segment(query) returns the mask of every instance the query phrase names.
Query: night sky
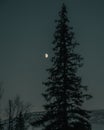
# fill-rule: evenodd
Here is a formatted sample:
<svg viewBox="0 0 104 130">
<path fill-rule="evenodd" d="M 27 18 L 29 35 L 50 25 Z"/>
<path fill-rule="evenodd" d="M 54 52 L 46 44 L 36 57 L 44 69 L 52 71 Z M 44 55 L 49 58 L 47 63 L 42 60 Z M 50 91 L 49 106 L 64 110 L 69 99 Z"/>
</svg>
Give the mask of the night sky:
<svg viewBox="0 0 104 130">
<path fill-rule="evenodd" d="M 88 85 L 89 91 L 93 96 L 93 99 L 85 104 L 85 107 L 89 109 L 104 109 L 104 0 L 99 0 L 101 1 L 95 0 L 0 0 L 0 80 L 4 82 L 3 86 L 4 88 L 4 93 L 2 101 L 2 107 L 6 106 L 8 98 L 12 98 L 16 95 L 20 95 L 25 102 L 29 102 L 33 104 L 35 110 L 41 110 L 44 100 L 41 94 L 44 90 L 44 85 L 43 87 L 42 82 L 46 80 L 48 76 L 46 70 L 51 65 L 50 60 L 52 52 L 52 47 L 51 43 L 53 40 L 53 34 L 55 30 L 55 24 L 54 20 L 58 18 L 58 13 L 61 7 L 63 1 L 65 2 L 68 10 L 68 15 L 71 21 L 70 25 L 74 27 L 75 36 L 76 40 L 80 43 L 79 49 L 79 53 L 84 57 L 84 65 L 81 69 L 80 74 L 82 78 L 83 85 Z M 44 58 L 45 53 L 49 53 L 49 58 Z"/>
</svg>

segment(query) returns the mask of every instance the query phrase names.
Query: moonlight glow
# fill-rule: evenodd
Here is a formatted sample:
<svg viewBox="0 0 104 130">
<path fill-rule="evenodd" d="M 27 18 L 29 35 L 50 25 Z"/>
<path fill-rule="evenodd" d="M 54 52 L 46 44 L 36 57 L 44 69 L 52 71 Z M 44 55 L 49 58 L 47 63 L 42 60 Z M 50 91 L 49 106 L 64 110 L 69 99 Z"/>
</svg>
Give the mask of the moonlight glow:
<svg viewBox="0 0 104 130">
<path fill-rule="evenodd" d="M 45 54 L 45 58 L 48 58 L 48 54 L 46 52 Z"/>
</svg>

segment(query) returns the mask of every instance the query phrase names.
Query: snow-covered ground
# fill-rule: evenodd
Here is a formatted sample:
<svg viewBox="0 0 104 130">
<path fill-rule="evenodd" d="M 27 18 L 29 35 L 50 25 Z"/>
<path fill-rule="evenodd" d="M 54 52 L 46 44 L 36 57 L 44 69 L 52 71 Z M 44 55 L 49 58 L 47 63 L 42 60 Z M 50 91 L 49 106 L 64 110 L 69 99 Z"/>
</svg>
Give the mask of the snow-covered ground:
<svg viewBox="0 0 104 130">
<path fill-rule="evenodd" d="M 104 130 L 104 110 L 95 110 L 91 112 L 91 116 L 90 121 L 92 125 L 92 130 Z M 31 121 L 42 117 L 40 116 L 43 116 L 44 112 L 33 112 L 31 117 Z M 39 128 L 33 127 L 30 125 L 28 130 L 42 130 L 42 128 Z M 6 130 L 5 128 L 4 130 Z"/>
<path fill-rule="evenodd" d="M 104 130 L 104 124 L 92 124 L 92 130 Z M 31 130 L 43 130 L 40 128 L 34 128 Z"/>
<path fill-rule="evenodd" d="M 92 130 L 104 130 L 104 124 L 92 124 Z M 29 127 L 29 129 L 27 130 L 42 130 L 42 128 L 37 127 L 39 128 L 33 127 Z"/>
<path fill-rule="evenodd" d="M 92 124 L 92 130 L 104 130 L 104 124 Z"/>
</svg>

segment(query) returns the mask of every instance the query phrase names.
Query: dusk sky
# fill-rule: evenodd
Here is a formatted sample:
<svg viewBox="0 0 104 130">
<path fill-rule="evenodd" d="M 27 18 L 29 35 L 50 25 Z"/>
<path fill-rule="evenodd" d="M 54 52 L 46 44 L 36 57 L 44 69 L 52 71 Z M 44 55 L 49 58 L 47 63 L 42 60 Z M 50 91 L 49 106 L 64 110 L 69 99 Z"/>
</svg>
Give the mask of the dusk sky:
<svg viewBox="0 0 104 130">
<path fill-rule="evenodd" d="M 73 30 L 75 33 L 75 38 L 80 44 L 79 49 L 79 53 L 83 56 L 84 60 L 84 65 L 81 69 L 80 73 L 84 85 L 88 85 L 89 91 L 92 95 L 93 99 L 85 104 L 85 107 L 89 109 L 104 109 L 104 0 L 45 0 L 0 0 L 0 81 L 3 81 L 4 93 L 2 101 L 2 106 L 6 105 L 9 98 L 13 98 L 16 95 L 20 95 L 25 102 L 29 102 L 33 105 L 35 110 L 42 110 L 42 104 L 44 104 L 44 100 L 41 94 L 44 90 L 44 86 L 42 84 L 43 81 L 46 81 L 48 75 L 47 74 L 46 69 L 51 66 L 50 60 L 52 52 L 52 48 L 53 34 L 55 30 L 55 24 L 54 20 L 58 18 L 58 13 L 61 8 L 63 1 L 66 4 L 68 12 L 68 16 L 74 29 Z M 45 59 L 44 56 L 45 52 L 49 54 L 49 58 Z"/>
</svg>

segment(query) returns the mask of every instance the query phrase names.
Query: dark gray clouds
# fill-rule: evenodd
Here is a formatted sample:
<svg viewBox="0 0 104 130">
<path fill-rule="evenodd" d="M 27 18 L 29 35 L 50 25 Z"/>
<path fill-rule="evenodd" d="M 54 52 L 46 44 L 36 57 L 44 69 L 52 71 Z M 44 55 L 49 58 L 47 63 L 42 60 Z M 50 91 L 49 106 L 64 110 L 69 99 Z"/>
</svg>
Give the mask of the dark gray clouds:
<svg viewBox="0 0 104 130">
<path fill-rule="evenodd" d="M 50 60 L 44 58 L 44 53 L 47 52 L 50 56 L 52 52 L 51 50 L 52 48 L 51 43 L 53 39 L 53 34 L 55 30 L 55 25 L 54 20 L 57 19 L 58 13 L 61 7 L 62 0 L 14 0 L 1 0 L 0 3 L 0 80 L 4 80 L 4 87 L 5 91 L 3 99 L 4 106 L 7 102 L 8 98 L 13 98 L 16 94 L 20 94 L 23 100 L 31 102 L 36 108 L 34 109 L 40 109 L 44 101 L 41 94 L 44 90 L 44 86 L 42 86 L 42 82 L 47 78 L 47 74 L 45 70 L 50 64 Z M 84 84 L 89 86 L 89 90 L 94 97 L 91 101 L 86 104 L 87 108 L 91 109 L 104 108 L 103 97 L 104 99 L 104 68 L 103 70 L 104 64 L 104 35 L 104 10 L 103 6 L 104 4 L 103 0 L 98 1 L 98 0 L 85 1 L 81 0 L 65 0 L 68 10 L 69 15 L 71 19 L 71 24 L 74 28 L 76 39 L 80 44 L 79 49 L 80 47 L 80 52 L 84 58 L 84 65 L 81 71 L 82 78 Z"/>
</svg>

